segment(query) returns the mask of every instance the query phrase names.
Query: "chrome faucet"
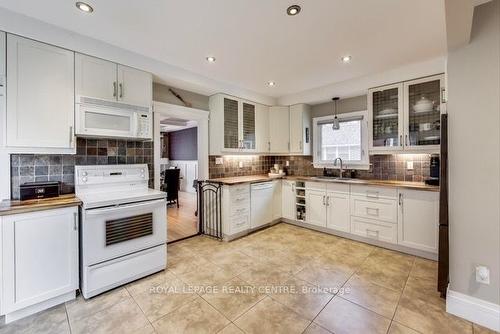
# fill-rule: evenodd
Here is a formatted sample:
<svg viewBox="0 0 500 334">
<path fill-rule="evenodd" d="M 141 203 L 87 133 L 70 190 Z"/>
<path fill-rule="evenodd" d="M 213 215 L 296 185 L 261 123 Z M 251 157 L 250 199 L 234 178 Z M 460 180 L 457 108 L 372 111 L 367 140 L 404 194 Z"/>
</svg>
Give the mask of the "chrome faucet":
<svg viewBox="0 0 500 334">
<path fill-rule="evenodd" d="M 339 157 L 334 160 L 334 166 L 337 166 L 337 160 L 341 161 L 340 162 L 340 177 L 338 178 L 342 179 L 343 177 L 343 160 Z"/>
</svg>

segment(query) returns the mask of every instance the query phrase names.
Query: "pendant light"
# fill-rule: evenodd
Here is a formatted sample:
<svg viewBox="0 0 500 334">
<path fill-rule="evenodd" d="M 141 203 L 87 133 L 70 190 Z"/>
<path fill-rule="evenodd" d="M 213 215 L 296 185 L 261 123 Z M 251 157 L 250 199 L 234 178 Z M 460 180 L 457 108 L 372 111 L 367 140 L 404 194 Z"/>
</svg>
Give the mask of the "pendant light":
<svg viewBox="0 0 500 334">
<path fill-rule="evenodd" d="M 337 102 L 339 99 L 339 97 L 336 97 L 332 98 L 332 99 L 334 107 L 334 118 L 332 126 L 333 130 L 339 130 L 340 128 L 340 124 L 339 120 L 337 116 Z"/>
</svg>

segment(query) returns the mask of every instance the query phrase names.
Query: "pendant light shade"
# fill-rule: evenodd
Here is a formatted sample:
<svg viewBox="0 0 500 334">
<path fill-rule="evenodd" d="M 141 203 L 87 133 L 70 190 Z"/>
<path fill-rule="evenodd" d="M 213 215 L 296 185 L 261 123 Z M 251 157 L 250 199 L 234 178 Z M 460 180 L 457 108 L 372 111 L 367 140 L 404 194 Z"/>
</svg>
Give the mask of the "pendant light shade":
<svg viewBox="0 0 500 334">
<path fill-rule="evenodd" d="M 339 97 L 334 97 L 332 99 L 334 106 L 334 118 L 332 126 L 333 130 L 339 130 L 340 128 L 340 124 L 339 120 L 337 116 L 337 102 L 339 99 Z"/>
</svg>

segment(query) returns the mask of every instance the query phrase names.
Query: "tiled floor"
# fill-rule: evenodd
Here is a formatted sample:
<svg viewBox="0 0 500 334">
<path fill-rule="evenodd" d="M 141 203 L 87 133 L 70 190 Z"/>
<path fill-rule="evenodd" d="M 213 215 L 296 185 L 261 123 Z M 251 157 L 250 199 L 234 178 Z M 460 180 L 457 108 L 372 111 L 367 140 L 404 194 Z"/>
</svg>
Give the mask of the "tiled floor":
<svg viewBox="0 0 500 334">
<path fill-rule="evenodd" d="M 86 301 L 80 298 L 74 301 L 0 328 L 0 333 L 129 333 L 287 333 L 392 333 L 491 333 L 484 329 L 446 313 L 444 302 L 435 291 L 437 268 L 435 262 L 284 224 L 280 224 L 230 243 L 221 243 L 205 237 L 197 237 L 168 246 L 168 270 Z"/>
</svg>

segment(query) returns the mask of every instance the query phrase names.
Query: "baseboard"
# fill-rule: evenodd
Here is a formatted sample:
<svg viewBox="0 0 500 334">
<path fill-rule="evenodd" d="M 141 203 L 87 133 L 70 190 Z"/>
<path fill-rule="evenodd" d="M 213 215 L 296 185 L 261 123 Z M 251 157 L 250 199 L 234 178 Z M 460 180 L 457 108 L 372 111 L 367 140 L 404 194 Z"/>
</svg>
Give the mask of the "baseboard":
<svg viewBox="0 0 500 334">
<path fill-rule="evenodd" d="M 489 302 L 448 289 L 446 301 L 446 308 L 447 312 L 475 323 L 495 331 L 500 331 L 500 305 Z"/>
</svg>

